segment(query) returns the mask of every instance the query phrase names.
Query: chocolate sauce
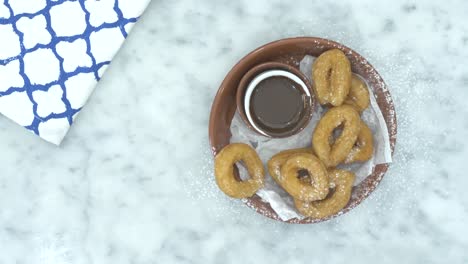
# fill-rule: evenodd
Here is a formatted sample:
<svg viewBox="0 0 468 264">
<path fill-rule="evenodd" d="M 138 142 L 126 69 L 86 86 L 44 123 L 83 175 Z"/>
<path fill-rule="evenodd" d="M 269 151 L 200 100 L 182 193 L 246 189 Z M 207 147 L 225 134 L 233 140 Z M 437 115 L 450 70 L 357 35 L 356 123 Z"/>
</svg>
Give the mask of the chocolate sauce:
<svg viewBox="0 0 468 264">
<path fill-rule="evenodd" d="M 300 85 L 287 77 L 279 76 L 273 76 L 260 82 L 254 90 L 250 99 L 250 110 L 253 120 L 261 129 L 270 134 L 274 134 L 278 135 L 289 132 L 299 125 L 304 120 L 304 116 L 308 114 L 307 110 L 310 103 L 310 99 L 303 91 Z"/>
</svg>

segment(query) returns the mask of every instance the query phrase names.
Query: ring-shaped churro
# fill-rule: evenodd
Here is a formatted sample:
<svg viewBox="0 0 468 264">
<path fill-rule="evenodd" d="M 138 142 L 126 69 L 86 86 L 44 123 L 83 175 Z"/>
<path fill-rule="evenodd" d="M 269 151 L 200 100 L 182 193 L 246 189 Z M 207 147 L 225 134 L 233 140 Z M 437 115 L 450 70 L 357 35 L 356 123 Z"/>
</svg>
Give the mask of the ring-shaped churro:
<svg viewBox="0 0 468 264">
<path fill-rule="evenodd" d="M 361 127 L 355 144 L 346 158 L 344 163 L 363 162 L 369 160 L 372 156 L 374 151 L 373 140 L 373 135 L 371 129 L 366 125 L 364 121 L 361 120 L 360 125 Z"/>
<path fill-rule="evenodd" d="M 329 189 L 329 181 L 327 169 L 320 160 L 312 154 L 307 153 L 292 154 L 281 167 L 281 174 L 283 178 L 282 187 L 292 196 L 297 199 L 304 201 L 314 201 L 323 199 L 327 196 Z M 299 179 L 298 174 L 299 170 L 306 170 L 311 178 L 311 182 L 307 182 Z"/>
<path fill-rule="evenodd" d="M 294 149 L 282 151 L 276 154 L 272 157 L 270 159 L 267 164 L 268 171 L 269 173 L 275 181 L 277 183 L 281 186 L 284 179 L 281 174 L 281 166 L 287 161 L 290 156 L 295 154 L 302 153 L 308 153 L 313 154 L 313 150 L 310 148 L 300 148 L 298 149 Z"/>
<path fill-rule="evenodd" d="M 333 190 L 330 196 L 321 201 L 305 202 L 294 198 L 294 203 L 299 212 L 305 216 L 313 218 L 324 218 L 333 215 L 337 213 L 345 207 L 348 203 L 350 199 L 352 191 L 353 184 L 355 180 L 355 174 L 349 171 L 335 169 L 329 172 L 331 186 L 334 186 L 334 192 Z"/>
<path fill-rule="evenodd" d="M 246 144 L 238 143 L 234 143 L 226 146 L 215 156 L 215 174 L 216 182 L 220 189 L 227 195 L 234 198 L 244 198 L 251 197 L 259 189 L 264 186 L 264 179 L 265 173 L 263 164 L 258 155 L 252 147 Z M 242 161 L 248 170 L 250 178 L 245 181 L 239 181 L 235 178 L 234 171 L 235 163 Z"/>
<path fill-rule="evenodd" d="M 349 94 L 344 103 L 353 106 L 358 112 L 362 112 L 363 111 L 369 106 L 370 102 L 370 96 L 368 88 L 366 83 L 360 77 L 353 73 L 351 83 L 351 87 L 349 93 Z"/>
<path fill-rule="evenodd" d="M 315 61 L 313 65 L 312 72 L 313 87 L 317 98 L 320 104 L 324 105 L 326 104 L 330 104 L 334 106 L 339 106 L 343 104 L 349 93 L 351 86 L 351 65 L 349 60 L 341 50 L 336 49 L 332 49 L 321 54 Z"/>
<path fill-rule="evenodd" d="M 355 144 L 360 130 L 360 118 L 358 112 L 352 107 L 348 105 L 344 105 L 332 108 L 327 112 L 325 114 L 318 123 L 313 133 L 312 142 L 314 152 L 327 167 L 334 167 L 345 160 L 348 155 Z M 330 141 L 333 137 L 333 131 L 342 125 L 344 126 L 339 137 L 331 145 Z"/>
</svg>

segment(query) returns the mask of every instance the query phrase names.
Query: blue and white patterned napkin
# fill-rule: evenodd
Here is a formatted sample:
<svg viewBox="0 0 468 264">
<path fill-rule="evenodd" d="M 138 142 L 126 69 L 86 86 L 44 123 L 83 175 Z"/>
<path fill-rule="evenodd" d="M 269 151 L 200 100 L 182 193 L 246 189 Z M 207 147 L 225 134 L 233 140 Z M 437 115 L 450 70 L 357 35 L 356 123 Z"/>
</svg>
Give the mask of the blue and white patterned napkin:
<svg viewBox="0 0 468 264">
<path fill-rule="evenodd" d="M 13 120 L 46 140 L 55 144 L 60 144 L 74 120 L 130 31 L 132 27 L 151 0 L 0 0 L 0 113 Z"/>
</svg>

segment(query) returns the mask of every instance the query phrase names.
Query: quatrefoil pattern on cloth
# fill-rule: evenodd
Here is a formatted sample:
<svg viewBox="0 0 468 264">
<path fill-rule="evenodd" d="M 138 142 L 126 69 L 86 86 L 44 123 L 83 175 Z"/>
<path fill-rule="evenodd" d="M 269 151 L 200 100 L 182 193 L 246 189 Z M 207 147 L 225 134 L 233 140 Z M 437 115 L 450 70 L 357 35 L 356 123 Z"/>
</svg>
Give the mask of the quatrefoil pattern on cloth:
<svg viewBox="0 0 468 264">
<path fill-rule="evenodd" d="M 83 106 L 107 67 L 127 36 L 132 27 L 151 0 L 0 0 L 0 113 L 13 120 L 46 140 L 55 144 L 60 144 L 77 115 Z"/>
</svg>

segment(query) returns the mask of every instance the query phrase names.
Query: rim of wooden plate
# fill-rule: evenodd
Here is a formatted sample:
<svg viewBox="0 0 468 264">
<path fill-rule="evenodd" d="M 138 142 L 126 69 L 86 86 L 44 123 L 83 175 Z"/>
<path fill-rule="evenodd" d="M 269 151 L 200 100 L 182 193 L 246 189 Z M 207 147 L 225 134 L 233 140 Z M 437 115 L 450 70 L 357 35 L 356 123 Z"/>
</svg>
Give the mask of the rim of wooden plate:
<svg viewBox="0 0 468 264">
<path fill-rule="evenodd" d="M 342 44 L 331 40 L 314 37 L 299 37 L 278 40 L 264 45 L 254 50 L 241 59 L 229 72 L 221 84 L 212 104 L 209 123 L 209 138 L 212 152 L 214 156 L 224 147 L 228 144 L 231 136 L 230 129 L 231 122 L 237 109 L 236 102 L 236 93 L 240 80 L 247 71 L 258 64 L 274 61 L 288 64 L 299 69 L 299 62 L 306 55 L 317 56 L 330 49 L 339 49 L 343 51 L 351 62 L 353 72 L 358 74 L 364 78 L 372 88 L 378 105 L 381 110 L 387 125 L 392 155 L 395 147 L 397 135 L 397 125 L 395 109 L 389 90 L 381 76 L 369 62 L 358 53 Z M 260 197 L 256 195 L 244 200 L 246 205 L 261 214 L 272 219 L 288 223 L 305 224 L 322 222 L 343 214 L 356 207 L 374 191 L 382 179 L 388 169 L 389 164 L 381 164 L 374 167 L 372 173 L 358 185 L 353 188 L 353 194 L 348 205 L 339 212 L 331 216 L 323 218 L 317 218 L 291 219 L 285 222 L 277 215 L 268 203 L 262 201 Z"/>
</svg>

